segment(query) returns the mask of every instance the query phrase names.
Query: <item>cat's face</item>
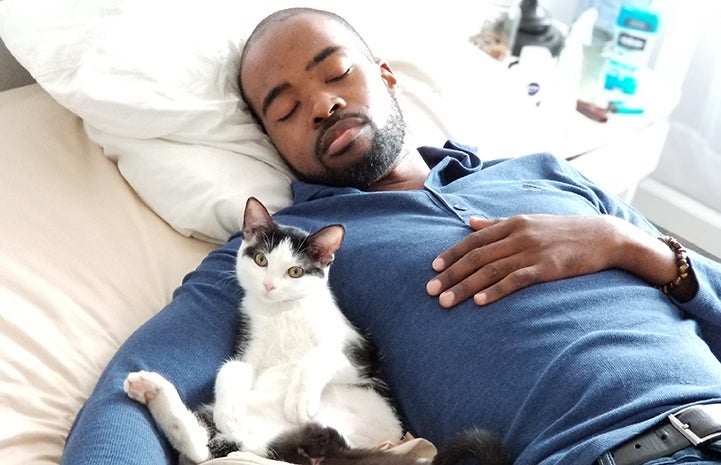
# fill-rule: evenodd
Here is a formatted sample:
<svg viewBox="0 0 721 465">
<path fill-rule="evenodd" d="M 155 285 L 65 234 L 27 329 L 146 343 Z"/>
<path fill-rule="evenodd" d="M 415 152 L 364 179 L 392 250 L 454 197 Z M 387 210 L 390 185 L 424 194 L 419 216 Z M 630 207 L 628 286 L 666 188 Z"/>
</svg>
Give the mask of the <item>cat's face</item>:
<svg viewBox="0 0 721 465">
<path fill-rule="evenodd" d="M 326 286 L 328 268 L 342 242 L 345 231 L 342 225 L 326 226 L 311 234 L 295 228 L 279 225 L 274 222 L 267 210 L 257 199 L 250 197 L 245 208 L 243 228 L 243 242 L 239 250 L 237 265 L 237 274 L 239 282 L 247 294 L 272 302 L 290 301 L 300 299 L 318 291 L 320 286 Z"/>
<path fill-rule="evenodd" d="M 245 292 L 271 302 L 289 301 L 303 298 L 315 292 L 319 286 L 325 285 L 327 278 L 327 267 L 319 266 L 312 261 L 307 254 L 298 248 L 298 242 L 289 237 L 273 238 L 262 232 L 260 237 L 243 244 L 239 252 L 237 267 L 237 273 L 239 281 Z"/>
</svg>

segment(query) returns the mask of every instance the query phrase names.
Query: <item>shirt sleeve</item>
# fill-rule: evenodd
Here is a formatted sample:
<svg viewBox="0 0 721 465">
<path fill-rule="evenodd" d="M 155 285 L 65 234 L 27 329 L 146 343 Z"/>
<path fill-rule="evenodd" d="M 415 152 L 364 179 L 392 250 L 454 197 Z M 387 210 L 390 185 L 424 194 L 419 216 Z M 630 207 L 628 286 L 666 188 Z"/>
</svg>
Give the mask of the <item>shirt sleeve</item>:
<svg viewBox="0 0 721 465">
<path fill-rule="evenodd" d="M 704 339 L 710 346 L 717 358 L 721 359 L 721 264 L 693 251 L 689 251 L 689 259 L 699 284 L 699 289 L 695 297 L 688 302 L 678 305 L 683 311 L 692 316 L 698 321 Z"/>
</svg>

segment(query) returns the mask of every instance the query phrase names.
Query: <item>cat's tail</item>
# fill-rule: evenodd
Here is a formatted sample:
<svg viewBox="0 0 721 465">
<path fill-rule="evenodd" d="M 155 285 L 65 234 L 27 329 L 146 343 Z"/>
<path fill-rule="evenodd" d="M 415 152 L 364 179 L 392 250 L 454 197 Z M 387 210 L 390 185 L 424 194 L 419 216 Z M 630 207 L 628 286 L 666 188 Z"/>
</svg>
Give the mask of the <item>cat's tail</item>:
<svg viewBox="0 0 721 465">
<path fill-rule="evenodd" d="M 511 465 L 513 462 L 510 456 L 503 446 L 499 438 L 489 431 L 480 429 L 469 429 L 459 434 L 453 438 L 443 447 L 439 451 L 432 461 L 432 465 L 456 465 L 464 459 L 474 461 L 479 465 Z"/>
</svg>

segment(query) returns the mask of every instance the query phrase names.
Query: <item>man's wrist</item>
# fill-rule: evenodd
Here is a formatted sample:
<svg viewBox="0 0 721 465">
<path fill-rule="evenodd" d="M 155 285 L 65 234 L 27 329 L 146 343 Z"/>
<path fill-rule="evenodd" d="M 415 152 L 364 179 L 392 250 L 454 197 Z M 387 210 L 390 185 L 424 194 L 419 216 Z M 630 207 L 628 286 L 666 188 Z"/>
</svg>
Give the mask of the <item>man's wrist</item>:
<svg viewBox="0 0 721 465">
<path fill-rule="evenodd" d="M 663 236 L 658 238 L 670 248 L 675 254 L 676 277 L 663 285 L 657 286 L 661 291 L 682 303 L 690 301 L 695 296 L 698 289 L 698 283 L 690 262 L 687 251 L 679 241 L 670 236 Z"/>
</svg>

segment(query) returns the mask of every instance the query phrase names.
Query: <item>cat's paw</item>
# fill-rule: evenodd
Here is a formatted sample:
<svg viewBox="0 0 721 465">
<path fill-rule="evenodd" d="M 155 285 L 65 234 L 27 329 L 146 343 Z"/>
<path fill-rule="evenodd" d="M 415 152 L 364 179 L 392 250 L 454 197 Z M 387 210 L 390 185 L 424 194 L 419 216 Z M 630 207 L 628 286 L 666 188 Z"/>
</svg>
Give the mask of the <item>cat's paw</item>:
<svg viewBox="0 0 721 465">
<path fill-rule="evenodd" d="M 124 381 L 123 386 L 124 390 L 129 397 L 136 401 L 147 405 L 157 398 L 164 388 L 168 381 L 157 373 L 144 371 L 130 372 Z"/>
<path fill-rule="evenodd" d="M 337 454 L 340 450 L 348 449 L 348 445 L 340 433 L 333 428 L 323 426 L 317 423 L 311 422 L 304 427 L 303 432 L 303 438 L 298 446 L 298 450 L 303 452 L 308 457 L 315 458 L 331 456 Z"/>
<path fill-rule="evenodd" d="M 216 398 L 213 413 L 213 420 L 217 429 L 222 433 L 235 437 L 242 435 L 241 426 L 244 422 L 246 415 L 248 394 L 251 390 L 253 374 L 252 368 L 248 363 L 237 361 L 229 361 L 222 366 L 216 378 L 215 389 Z"/>
<path fill-rule="evenodd" d="M 215 436 L 208 441 L 207 447 L 212 457 L 225 457 L 232 453 L 240 451 L 242 447 L 240 442 L 221 434 Z"/>
<path fill-rule="evenodd" d="M 313 465 L 321 463 L 328 458 L 338 458 L 341 453 L 349 448 L 344 439 L 336 429 L 323 426 L 315 422 L 311 422 L 296 429 L 291 430 L 276 438 L 269 446 L 272 458 L 281 461 L 291 463 Z"/>
<path fill-rule="evenodd" d="M 213 420 L 215 425 L 219 432 L 229 435 L 231 437 L 238 437 L 242 436 L 243 430 L 242 426 L 245 422 L 245 406 L 240 404 L 232 407 L 230 406 L 223 410 L 216 408 L 214 412 L 214 416 Z"/>
<path fill-rule="evenodd" d="M 305 424 L 317 415 L 320 405 L 320 393 L 315 390 L 303 385 L 295 386 L 291 382 L 291 386 L 285 398 L 284 407 L 286 418 L 290 421 L 297 424 Z"/>
</svg>

